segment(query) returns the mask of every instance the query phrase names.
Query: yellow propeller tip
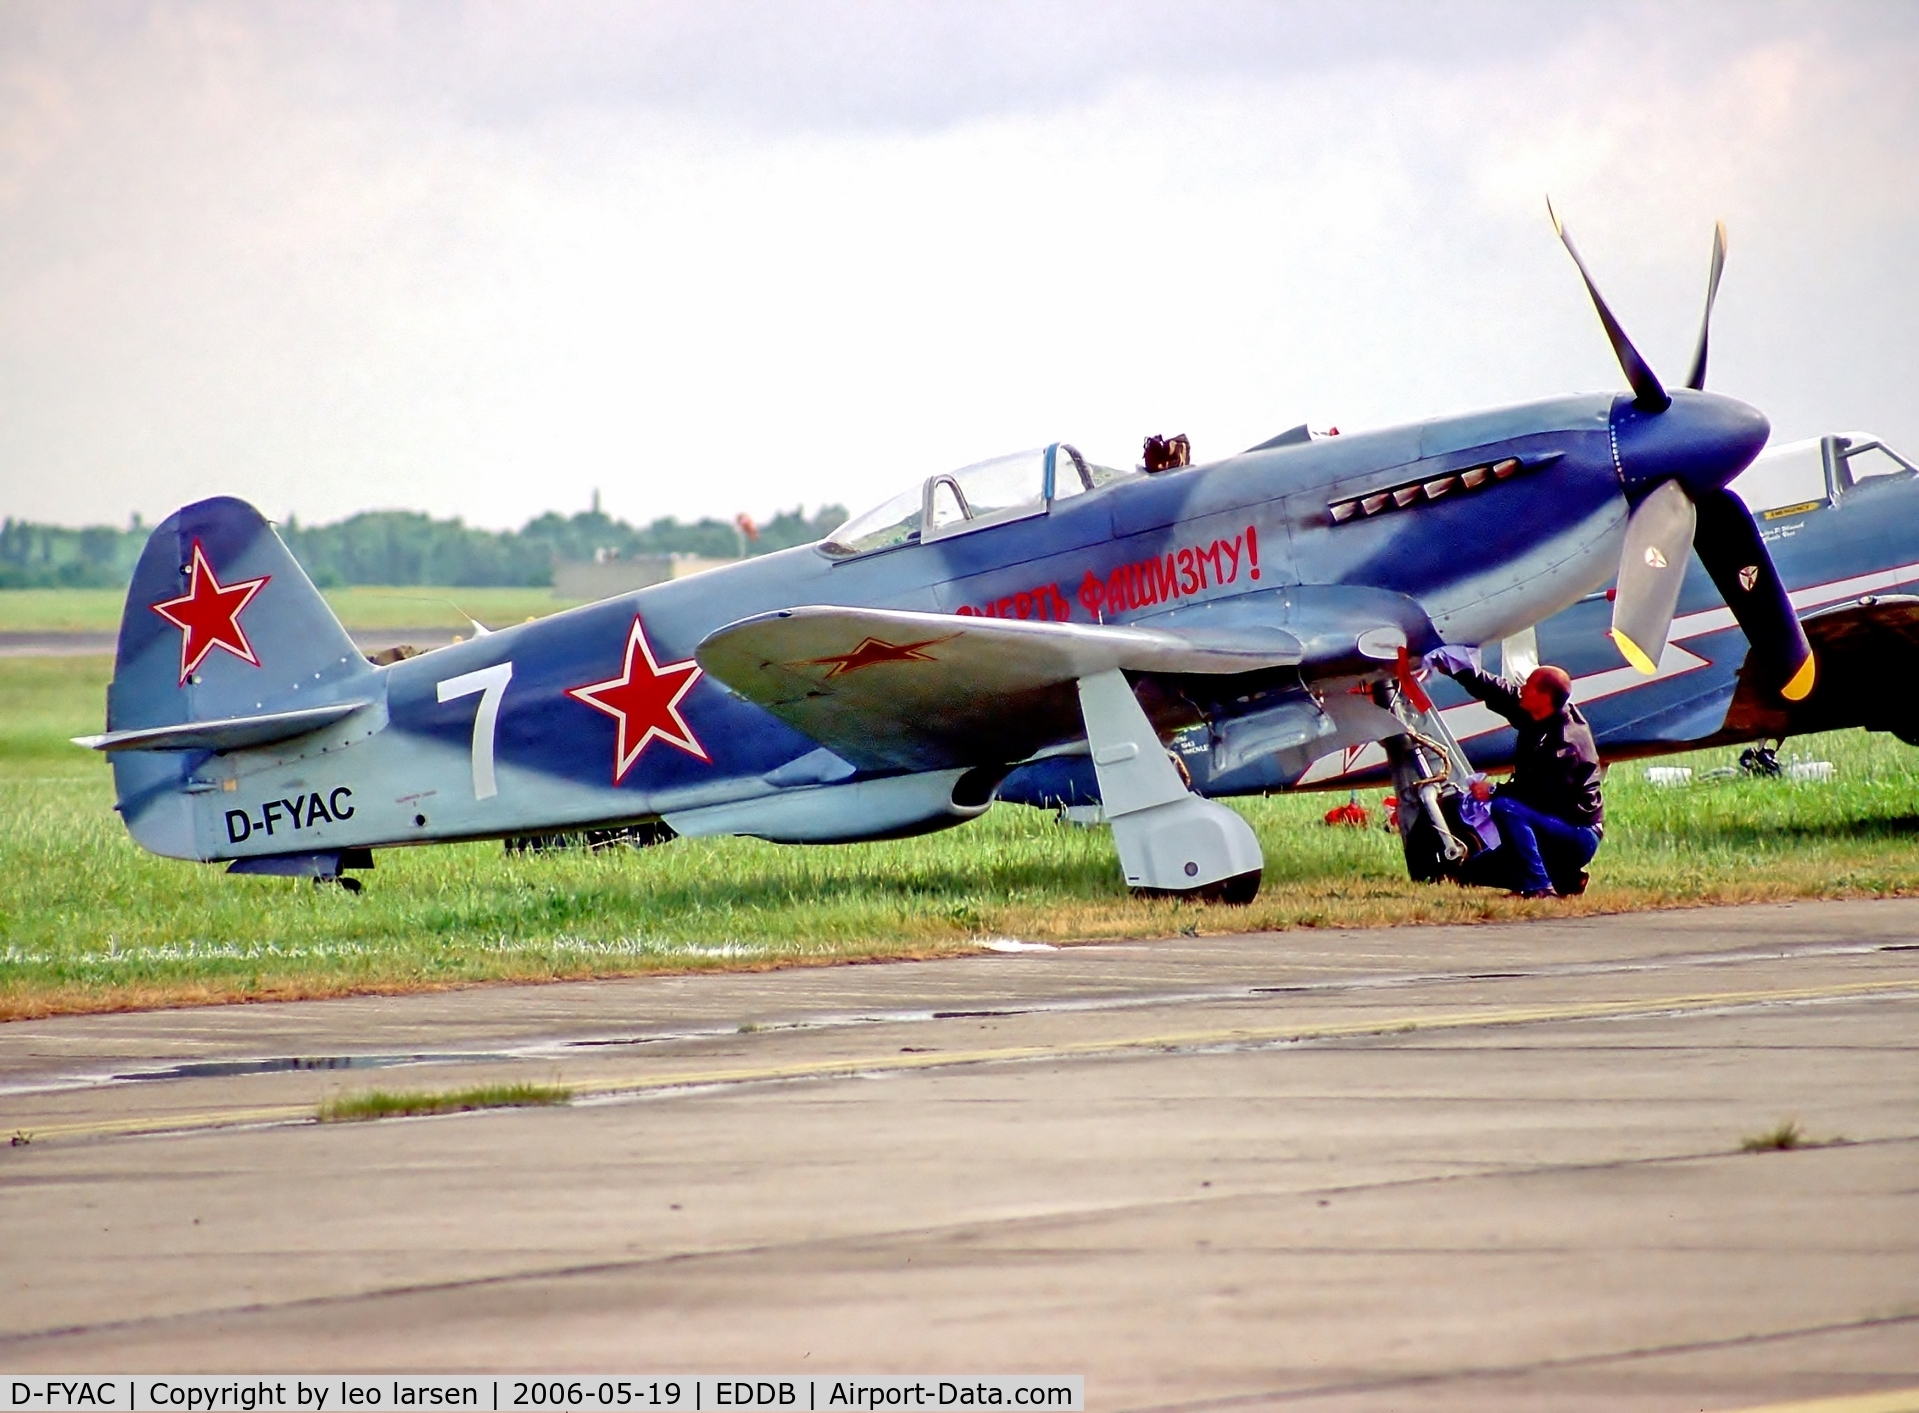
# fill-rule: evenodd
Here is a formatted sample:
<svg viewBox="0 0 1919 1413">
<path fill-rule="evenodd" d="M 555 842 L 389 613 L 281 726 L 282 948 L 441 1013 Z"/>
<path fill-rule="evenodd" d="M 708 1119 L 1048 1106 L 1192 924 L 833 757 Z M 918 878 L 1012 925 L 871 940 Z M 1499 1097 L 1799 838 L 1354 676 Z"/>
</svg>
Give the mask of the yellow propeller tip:
<svg viewBox="0 0 1919 1413">
<path fill-rule="evenodd" d="M 1610 634 L 1621 654 L 1634 669 L 1646 676 L 1656 675 L 1657 665 L 1642 649 L 1623 633 L 1615 629 Z"/>
<path fill-rule="evenodd" d="M 1810 693 L 1815 685 L 1816 671 L 1816 660 L 1810 653 L 1804 662 L 1789 681 L 1781 689 L 1781 694 L 1786 700 L 1796 702 L 1804 700 Z"/>
</svg>

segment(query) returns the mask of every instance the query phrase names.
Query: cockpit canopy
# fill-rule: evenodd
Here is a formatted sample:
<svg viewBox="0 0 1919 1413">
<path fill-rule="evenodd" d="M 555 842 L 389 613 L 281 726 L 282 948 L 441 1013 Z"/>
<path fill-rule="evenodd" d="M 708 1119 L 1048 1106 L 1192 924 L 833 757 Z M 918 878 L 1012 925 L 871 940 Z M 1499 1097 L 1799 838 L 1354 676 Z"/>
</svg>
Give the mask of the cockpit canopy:
<svg viewBox="0 0 1919 1413">
<path fill-rule="evenodd" d="M 1131 473 L 1090 463 L 1070 444 L 1058 443 L 991 459 L 928 477 L 924 482 L 847 521 L 823 542 L 820 549 L 834 557 L 857 556 L 912 543 L 928 542 L 1044 513 L 1052 502 L 1085 493 Z"/>
</svg>

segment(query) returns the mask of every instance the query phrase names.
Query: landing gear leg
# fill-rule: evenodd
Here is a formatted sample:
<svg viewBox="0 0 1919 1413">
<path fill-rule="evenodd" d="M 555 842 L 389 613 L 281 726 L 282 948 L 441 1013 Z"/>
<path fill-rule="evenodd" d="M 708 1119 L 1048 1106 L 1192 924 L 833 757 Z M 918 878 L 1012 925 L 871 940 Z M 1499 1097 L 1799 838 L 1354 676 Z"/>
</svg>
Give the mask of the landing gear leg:
<svg viewBox="0 0 1919 1413">
<path fill-rule="evenodd" d="M 1396 796 L 1396 817 L 1409 876 L 1414 882 L 1434 882 L 1446 873 L 1446 853 L 1438 834 L 1429 818 L 1421 793 L 1421 783 L 1428 772 L 1415 744 L 1409 736 L 1399 735 L 1381 740 L 1390 765 Z"/>
<path fill-rule="evenodd" d="M 1456 797 L 1472 773 L 1470 764 L 1442 718 L 1414 684 L 1402 648 L 1399 682 L 1381 683 L 1373 689 L 1376 703 L 1394 714 L 1406 728 L 1405 733 L 1382 739 L 1395 786 L 1397 819 L 1410 878 L 1417 882 L 1431 882 L 1447 877 L 1459 879 L 1469 858 L 1468 846 L 1457 836 L 1441 805 L 1447 797 Z"/>
<path fill-rule="evenodd" d="M 1081 678 L 1077 686 L 1105 816 L 1110 820 L 1126 883 L 1137 892 L 1197 897 L 1236 904 L 1250 903 L 1257 894 L 1263 872 L 1263 855 L 1251 827 L 1234 810 L 1191 793 L 1159 740 L 1123 673 L 1116 669 Z"/>
</svg>

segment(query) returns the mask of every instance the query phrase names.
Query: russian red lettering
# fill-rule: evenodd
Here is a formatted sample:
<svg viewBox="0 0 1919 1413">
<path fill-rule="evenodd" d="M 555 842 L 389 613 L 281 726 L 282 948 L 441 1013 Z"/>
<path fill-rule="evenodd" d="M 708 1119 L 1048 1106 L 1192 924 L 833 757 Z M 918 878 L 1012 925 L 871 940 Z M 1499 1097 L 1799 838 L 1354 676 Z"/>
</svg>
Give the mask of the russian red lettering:
<svg viewBox="0 0 1919 1413">
<path fill-rule="evenodd" d="M 1168 602 L 1178 596 L 1178 576 L 1175 554 L 1169 553 L 1162 559 L 1157 557 L 1147 563 L 1155 581 L 1154 593 L 1157 601 Z"/>
</svg>

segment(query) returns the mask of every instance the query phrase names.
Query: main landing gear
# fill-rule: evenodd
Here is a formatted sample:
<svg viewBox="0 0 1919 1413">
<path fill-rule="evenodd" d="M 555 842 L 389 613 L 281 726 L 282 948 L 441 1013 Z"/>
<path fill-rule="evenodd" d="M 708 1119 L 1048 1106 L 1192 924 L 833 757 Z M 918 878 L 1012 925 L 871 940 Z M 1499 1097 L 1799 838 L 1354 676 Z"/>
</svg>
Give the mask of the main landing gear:
<svg viewBox="0 0 1919 1413">
<path fill-rule="evenodd" d="M 1409 876 L 1415 882 L 1453 881 L 1502 887 L 1501 880 L 1486 871 L 1499 860 L 1465 811 L 1486 809 L 1467 795 L 1474 769 L 1436 708 L 1404 681 L 1388 681 L 1374 688 L 1374 700 L 1397 718 L 1405 733 L 1381 739 L 1392 774 L 1396 799 L 1395 812 Z"/>
<path fill-rule="evenodd" d="M 1190 897 L 1244 905 L 1257 896 L 1263 872 L 1263 854 L 1251 827 L 1233 809 L 1193 794 L 1165 750 L 1123 673 L 1115 669 L 1080 678 L 1077 689 L 1105 816 L 1111 824 L 1127 886 L 1142 894 Z"/>
</svg>

